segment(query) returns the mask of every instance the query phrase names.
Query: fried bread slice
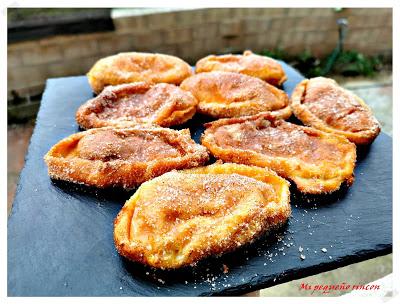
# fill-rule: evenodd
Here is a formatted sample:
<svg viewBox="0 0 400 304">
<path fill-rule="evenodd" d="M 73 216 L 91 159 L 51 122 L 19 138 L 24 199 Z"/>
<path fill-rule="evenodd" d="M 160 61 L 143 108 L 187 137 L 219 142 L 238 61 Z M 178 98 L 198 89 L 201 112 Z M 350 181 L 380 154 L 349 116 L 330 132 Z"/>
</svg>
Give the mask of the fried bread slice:
<svg viewBox="0 0 400 304">
<path fill-rule="evenodd" d="M 197 112 L 217 118 L 224 118 L 245 116 L 263 113 L 269 113 L 275 117 L 285 119 L 291 116 L 291 111 L 289 103 L 289 99 L 285 92 L 257 78 L 238 73 L 216 71 L 196 74 L 184 80 L 180 87 L 184 90 L 191 92 L 199 102 L 197 106 Z"/>
<path fill-rule="evenodd" d="M 172 84 L 161 83 L 153 85 L 143 82 L 126 84 L 115 86 L 109 86 L 102 91 L 99 95 L 80 106 L 76 114 L 76 119 L 78 123 L 82 128 L 86 129 L 109 126 L 132 126 L 138 124 L 152 124 L 167 127 L 184 123 L 191 118 L 195 114 L 198 101 L 193 97 L 191 93 L 183 90 Z"/>
<path fill-rule="evenodd" d="M 192 68 L 186 62 L 179 58 L 174 56 L 154 53 L 126 52 L 106 57 L 101 59 L 96 62 L 87 74 L 89 83 L 96 94 L 100 93 L 107 85 L 117 85 L 125 83 L 139 82 L 160 83 L 169 83 L 178 85 L 186 78 L 193 74 Z"/>
<path fill-rule="evenodd" d="M 281 65 L 275 60 L 269 57 L 257 55 L 248 50 L 247 50 L 241 55 L 226 54 L 224 55 L 210 55 L 199 60 L 196 64 L 196 73 L 216 71 L 236 72 L 259 78 L 275 86 L 280 86 L 288 79 Z"/>
<path fill-rule="evenodd" d="M 341 87 L 332 79 L 320 77 L 307 79 L 299 83 L 292 94 L 291 101 L 291 105 L 294 115 L 305 124 L 323 131 L 338 134 L 344 136 L 356 144 L 371 144 L 380 132 L 380 125 L 370 109 L 363 100 L 348 90 Z"/>
<path fill-rule="evenodd" d="M 339 135 L 323 132 L 313 128 L 301 126 L 281 120 L 277 120 L 266 115 L 259 115 L 250 117 L 241 118 L 223 119 L 206 124 L 207 128 L 201 139 L 202 144 L 207 147 L 215 157 L 227 162 L 233 162 L 269 168 L 275 171 L 281 176 L 293 181 L 301 192 L 312 194 L 328 193 L 339 189 L 343 182 L 350 186 L 353 181 L 353 174 L 356 158 L 356 147 L 344 137 Z"/>
<path fill-rule="evenodd" d="M 114 239 L 117 250 L 123 256 L 131 260 L 154 267 L 168 269 L 191 265 L 209 256 L 223 254 L 251 242 L 261 235 L 285 223 L 291 212 L 289 201 L 289 183 L 268 169 L 236 164 L 218 164 L 180 171 L 172 171 L 141 185 L 136 192 L 125 204 L 114 221 Z"/>
<path fill-rule="evenodd" d="M 120 128 L 104 127 L 90 130 L 74 134 L 62 140 L 53 146 L 44 158 L 48 166 L 48 172 L 51 178 L 102 188 L 111 187 L 121 187 L 130 189 L 154 177 L 174 169 L 192 168 L 206 163 L 209 158 L 205 147 L 197 144 L 192 140 L 188 129 L 180 131 L 157 127 L 146 127 Z"/>
</svg>

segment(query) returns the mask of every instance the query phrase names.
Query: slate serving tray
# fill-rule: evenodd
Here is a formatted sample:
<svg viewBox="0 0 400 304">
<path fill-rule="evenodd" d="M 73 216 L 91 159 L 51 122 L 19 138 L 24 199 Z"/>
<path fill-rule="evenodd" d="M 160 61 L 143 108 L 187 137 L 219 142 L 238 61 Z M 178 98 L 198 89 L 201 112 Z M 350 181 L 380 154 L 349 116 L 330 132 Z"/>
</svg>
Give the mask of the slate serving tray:
<svg viewBox="0 0 400 304">
<path fill-rule="evenodd" d="M 344 188 L 330 196 L 302 196 L 292 187 L 292 216 L 286 226 L 270 236 L 266 236 L 252 244 L 234 252 L 218 258 L 210 258 L 194 267 L 175 271 L 157 271 L 123 259 L 116 252 L 113 242 L 113 220 L 132 192 L 110 191 L 97 191 L 67 183 L 53 182 L 49 179 L 43 157 L 50 147 L 63 138 L 79 130 L 75 120 L 75 113 L 80 104 L 93 96 L 85 76 L 48 80 L 28 152 L 25 167 L 22 171 L 11 215 L 8 221 L 8 296 L 183 296 L 238 295 L 333 269 L 392 252 L 392 138 L 382 132 L 370 147 L 359 149 L 354 185 L 349 189 Z M 294 87 L 303 77 L 290 66 L 283 64 L 289 79 L 283 88 L 289 95 Z M 207 119 L 197 115 L 187 126 L 191 128 L 192 135 L 197 141 L 203 130 L 202 123 Z M 304 260 L 300 258 L 299 246 L 303 248 Z"/>
</svg>

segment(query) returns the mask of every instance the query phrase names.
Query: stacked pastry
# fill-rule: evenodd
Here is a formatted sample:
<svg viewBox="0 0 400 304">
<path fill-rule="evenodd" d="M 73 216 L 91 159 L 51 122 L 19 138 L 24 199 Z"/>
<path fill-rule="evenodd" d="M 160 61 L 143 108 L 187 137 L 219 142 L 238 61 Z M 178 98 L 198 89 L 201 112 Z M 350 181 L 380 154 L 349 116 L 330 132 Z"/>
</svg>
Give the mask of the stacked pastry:
<svg viewBox="0 0 400 304">
<path fill-rule="evenodd" d="M 118 187 L 129 189 L 138 187 L 134 195 L 127 201 L 114 222 L 114 240 L 118 252 L 129 259 L 158 268 L 176 268 L 193 264 L 206 257 L 231 251 L 284 224 L 291 214 L 289 181 L 293 182 L 299 191 L 310 194 L 323 194 L 337 191 L 344 184 L 351 186 L 356 159 L 356 144 L 370 144 L 380 132 L 379 124 L 366 104 L 358 97 L 341 87 L 333 80 L 321 77 L 302 81 L 295 89 L 291 99 L 280 88 L 287 78 L 281 65 L 273 59 L 246 51 L 241 55 L 208 56 L 198 61 L 194 73 L 188 64 L 174 56 L 144 53 L 122 53 L 99 60 L 88 73 L 88 81 L 97 96 L 83 104 L 76 113 L 76 119 L 81 128 L 87 130 L 67 137 L 52 147 L 45 157 L 50 177 L 101 188 Z M 207 124 L 199 145 L 192 140 L 188 129 L 176 130 L 168 127 L 184 124 L 197 112 L 215 119 Z M 305 125 L 300 125 L 285 121 L 293 114 Z M 217 159 L 217 163 L 205 166 L 209 161 L 209 152 Z"/>
</svg>

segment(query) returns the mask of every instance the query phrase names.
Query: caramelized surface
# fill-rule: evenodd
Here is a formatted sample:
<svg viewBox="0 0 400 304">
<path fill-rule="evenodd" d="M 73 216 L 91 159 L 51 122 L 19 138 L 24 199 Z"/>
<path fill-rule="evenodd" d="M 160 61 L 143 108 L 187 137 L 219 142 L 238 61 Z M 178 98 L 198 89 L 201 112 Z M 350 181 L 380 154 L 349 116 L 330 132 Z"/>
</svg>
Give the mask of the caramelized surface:
<svg viewBox="0 0 400 304">
<path fill-rule="evenodd" d="M 234 55 L 230 54 L 217 56 L 215 55 L 210 55 L 199 60 L 196 64 L 196 73 L 216 71 L 236 72 L 259 78 L 273 85 L 277 86 L 282 85 L 287 78 L 282 67 L 278 62 L 271 58 L 254 54 L 250 51 L 246 51 L 241 55 Z"/>
<path fill-rule="evenodd" d="M 204 147 L 195 143 L 190 137 L 188 130 L 177 131 L 164 128 L 138 126 L 134 128 L 99 128 L 74 134 L 62 140 L 51 148 L 45 157 L 49 173 L 52 178 L 74 182 L 102 188 L 109 187 L 117 187 L 132 188 L 154 177 L 174 169 L 192 168 L 203 164 L 208 161 L 208 153 Z"/>
<path fill-rule="evenodd" d="M 295 158 L 313 164 L 317 162 L 330 162 L 337 163 L 341 161 L 342 154 L 340 149 L 341 147 L 336 145 L 336 142 L 324 141 L 317 135 L 307 133 L 296 125 L 289 123 L 284 123 L 272 124 L 267 120 L 260 120 L 258 121 L 247 121 L 243 123 L 222 126 L 216 130 L 214 134 L 217 145 L 223 148 L 227 148 L 232 147 L 245 150 L 249 150 L 269 156 L 276 157 Z"/>
<path fill-rule="evenodd" d="M 81 139 L 77 145 L 76 149 L 77 153 L 72 153 L 79 157 L 90 160 L 99 160 L 104 161 L 117 160 L 121 160 L 139 162 L 145 162 L 164 157 L 177 157 L 181 156 L 178 147 L 173 145 L 165 138 L 152 134 L 141 133 L 135 134 L 129 134 L 123 130 L 113 129 L 107 129 L 91 134 L 89 134 Z"/>
<path fill-rule="evenodd" d="M 216 164 L 192 170 L 169 172 L 142 185 L 130 200 L 128 200 L 116 219 L 114 229 L 114 238 L 118 251 L 123 255 L 133 260 L 161 268 L 175 268 L 194 263 L 210 255 L 224 253 L 251 241 L 261 233 L 285 222 L 290 214 L 288 183 L 269 170 L 233 164 Z"/>
<path fill-rule="evenodd" d="M 182 82 L 181 88 L 192 93 L 195 98 L 199 101 L 198 108 L 198 112 L 215 117 L 233 117 L 251 115 L 267 112 L 277 113 L 282 110 L 283 111 L 279 116 L 285 116 L 281 118 L 286 118 L 291 115 L 289 104 L 289 100 L 286 93 L 263 81 L 257 78 L 237 73 L 229 72 L 210 72 L 197 74 L 188 78 Z"/>
<path fill-rule="evenodd" d="M 111 87 L 106 88 L 101 94 L 82 105 L 78 110 L 76 116 L 78 122 L 80 126 L 87 129 L 91 128 L 124 124 L 124 125 L 147 124 L 156 124 L 162 126 L 169 126 L 183 123 L 192 117 L 196 110 L 197 100 L 188 92 L 182 90 L 177 86 L 169 84 L 161 84 L 151 85 L 144 83 L 135 83 Z"/>
<path fill-rule="evenodd" d="M 358 144 L 366 144 L 372 142 L 379 133 L 380 129 L 379 124 L 366 104 L 361 99 L 351 92 L 342 88 L 332 79 L 322 77 L 318 77 L 301 82 L 296 88 L 292 96 L 291 102 L 291 106 L 294 113 L 303 123 L 327 132 L 336 133 L 345 136 L 351 141 Z"/>
<path fill-rule="evenodd" d="M 370 112 L 360 104 L 356 96 L 352 93 L 339 87 L 335 81 L 331 79 L 321 78 L 314 78 L 309 81 L 307 86 L 305 95 L 302 102 L 313 114 L 317 116 L 330 126 L 337 129 L 346 131 L 355 132 L 367 130 L 373 127 L 376 123 L 370 116 Z"/>
<path fill-rule="evenodd" d="M 131 52 L 129 53 L 121 53 L 98 60 L 88 73 L 88 80 L 94 92 L 99 94 L 107 85 L 116 85 L 135 82 L 162 83 L 180 84 L 186 78 L 193 74 L 191 67 L 185 62 L 178 57 L 161 54 Z"/>
<path fill-rule="evenodd" d="M 343 137 L 319 131 L 315 129 L 300 126 L 280 120 L 258 116 L 238 119 L 227 119 L 209 123 L 202 139 L 202 144 L 206 146 L 214 156 L 225 161 L 230 161 L 270 168 L 282 176 L 293 180 L 301 191 L 308 193 L 321 193 L 334 191 L 338 189 L 343 181 L 352 184 L 356 155 L 355 146 Z"/>
</svg>

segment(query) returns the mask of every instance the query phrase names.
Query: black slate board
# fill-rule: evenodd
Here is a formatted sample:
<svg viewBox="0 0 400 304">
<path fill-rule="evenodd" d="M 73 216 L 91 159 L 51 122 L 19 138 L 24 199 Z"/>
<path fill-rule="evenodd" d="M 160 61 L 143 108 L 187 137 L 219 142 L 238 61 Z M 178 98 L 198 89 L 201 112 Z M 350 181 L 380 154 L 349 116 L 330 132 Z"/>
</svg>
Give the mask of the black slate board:
<svg viewBox="0 0 400 304">
<path fill-rule="evenodd" d="M 118 256 L 113 243 L 113 220 L 128 197 L 132 194 L 118 191 L 95 191 L 66 183 L 52 182 L 48 177 L 43 156 L 54 143 L 79 130 L 73 116 L 78 106 L 93 96 L 85 76 L 53 79 L 48 81 L 26 159 L 26 165 L 22 172 L 11 215 L 8 222 L 8 296 L 187 296 L 210 295 L 237 295 L 296 279 L 392 252 L 392 138 L 382 133 L 370 147 L 359 150 L 354 185 L 349 189 L 342 189 L 332 196 L 304 197 L 292 189 L 293 215 L 288 224 L 277 232 L 233 253 L 201 262 L 197 267 L 174 271 L 156 271 L 128 261 Z M 284 63 L 289 79 L 284 86 L 285 91 L 290 93 L 303 76 Z M 196 140 L 201 133 L 203 117 L 198 116 L 189 125 Z M 299 245 L 304 248 L 305 261 L 300 259 Z M 223 273 L 223 263 L 229 268 L 228 273 Z M 327 248 L 327 253 L 322 252 L 321 248 Z"/>
</svg>

